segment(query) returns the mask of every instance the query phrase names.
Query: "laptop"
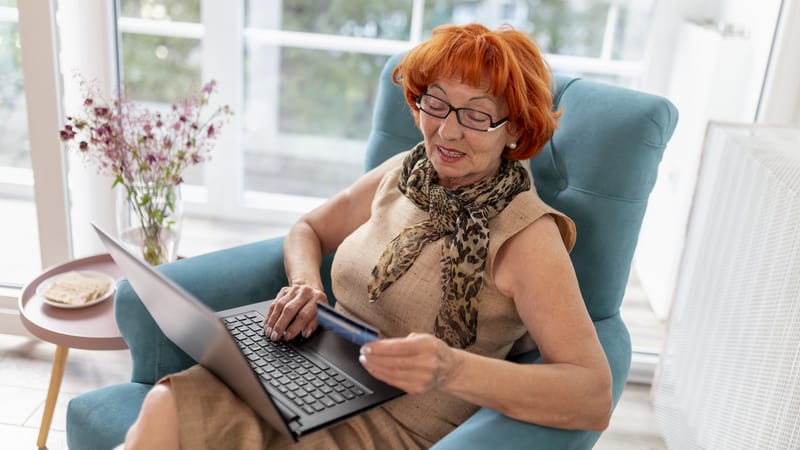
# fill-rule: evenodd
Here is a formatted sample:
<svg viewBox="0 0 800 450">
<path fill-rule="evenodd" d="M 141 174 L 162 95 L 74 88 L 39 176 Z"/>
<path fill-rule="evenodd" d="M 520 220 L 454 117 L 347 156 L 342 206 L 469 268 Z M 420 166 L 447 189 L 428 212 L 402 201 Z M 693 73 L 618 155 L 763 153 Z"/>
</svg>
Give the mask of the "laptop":
<svg viewBox="0 0 800 450">
<path fill-rule="evenodd" d="M 121 243 L 97 226 L 92 224 L 106 248 L 133 288 L 160 329 L 169 339 L 197 362 L 213 373 L 256 412 L 277 430 L 292 437 L 296 441 L 301 436 L 322 429 L 402 395 L 405 393 L 374 378 L 358 363 L 359 345 L 328 328 L 319 327 L 309 338 L 273 342 L 263 336 L 263 323 L 271 300 L 217 312 L 212 311 L 195 297 L 123 247 Z M 353 325 L 361 323 L 351 318 L 345 318 L 352 337 L 364 334 L 352 332 Z M 325 323 L 331 324 L 331 310 L 325 309 Z"/>
</svg>

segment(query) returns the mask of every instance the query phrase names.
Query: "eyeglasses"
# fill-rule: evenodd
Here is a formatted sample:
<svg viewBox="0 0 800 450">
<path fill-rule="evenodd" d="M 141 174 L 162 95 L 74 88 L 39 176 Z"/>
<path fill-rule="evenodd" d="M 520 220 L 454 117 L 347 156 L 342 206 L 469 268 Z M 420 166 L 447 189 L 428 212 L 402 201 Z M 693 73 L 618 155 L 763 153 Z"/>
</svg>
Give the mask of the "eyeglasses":
<svg viewBox="0 0 800 450">
<path fill-rule="evenodd" d="M 490 132 L 498 129 L 507 123 L 508 117 L 495 122 L 492 121 L 492 117 L 487 113 L 478 110 L 467 108 L 455 108 L 445 101 L 429 94 L 422 94 L 417 98 L 416 105 L 420 110 L 433 117 L 440 119 L 444 119 L 448 117 L 451 112 L 455 112 L 458 123 L 464 127 L 473 130 L 483 132 Z"/>
</svg>

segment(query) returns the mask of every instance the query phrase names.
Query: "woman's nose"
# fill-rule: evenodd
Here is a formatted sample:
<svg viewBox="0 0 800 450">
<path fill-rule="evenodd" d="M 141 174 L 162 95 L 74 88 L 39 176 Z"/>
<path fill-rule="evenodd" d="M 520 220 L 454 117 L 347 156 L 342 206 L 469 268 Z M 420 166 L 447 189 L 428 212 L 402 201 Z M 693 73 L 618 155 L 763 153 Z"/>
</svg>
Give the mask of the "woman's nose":
<svg viewBox="0 0 800 450">
<path fill-rule="evenodd" d="M 438 131 L 441 138 L 445 140 L 455 140 L 460 138 L 463 131 L 461 126 L 457 119 L 457 114 L 452 110 L 448 116 L 441 120 L 440 126 Z"/>
</svg>

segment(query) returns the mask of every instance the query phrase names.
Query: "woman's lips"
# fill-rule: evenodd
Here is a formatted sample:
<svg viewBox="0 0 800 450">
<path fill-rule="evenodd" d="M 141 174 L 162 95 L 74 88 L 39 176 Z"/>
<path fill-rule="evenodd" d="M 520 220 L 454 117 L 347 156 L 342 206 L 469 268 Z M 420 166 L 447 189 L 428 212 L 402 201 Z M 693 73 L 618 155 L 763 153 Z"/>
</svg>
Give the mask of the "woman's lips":
<svg viewBox="0 0 800 450">
<path fill-rule="evenodd" d="M 443 161 L 448 162 L 455 162 L 463 158 L 465 155 L 464 153 L 460 152 L 437 145 L 437 149 Z"/>
</svg>

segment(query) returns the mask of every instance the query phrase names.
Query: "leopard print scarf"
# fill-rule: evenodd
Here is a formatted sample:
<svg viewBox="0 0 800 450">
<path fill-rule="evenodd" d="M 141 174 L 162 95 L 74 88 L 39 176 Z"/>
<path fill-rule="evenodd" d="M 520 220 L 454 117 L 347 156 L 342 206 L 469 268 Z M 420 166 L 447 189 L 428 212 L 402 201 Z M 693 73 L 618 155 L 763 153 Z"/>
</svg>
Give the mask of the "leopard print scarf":
<svg viewBox="0 0 800 450">
<path fill-rule="evenodd" d="M 425 245 L 444 237 L 441 259 L 442 298 L 434 326 L 434 334 L 452 347 L 466 348 L 476 341 L 478 295 L 483 283 L 484 270 L 489 246 L 489 221 L 503 210 L 517 194 L 530 189 L 530 179 L 520 161 L 503 161 L 497 175 L 467 186 L 451 189 L 440 186 L 434 167 L 426 156 L 424 144 L 420 143 L 406 156 L 398 185 L 399 190 L 418 207 L 429 212 L 430 218 L 404 229 L 390 242 L 372 271 L 368 286 L 369 302 L 377 301 L 382 292 L 407 272 Z"/>
</svg>

